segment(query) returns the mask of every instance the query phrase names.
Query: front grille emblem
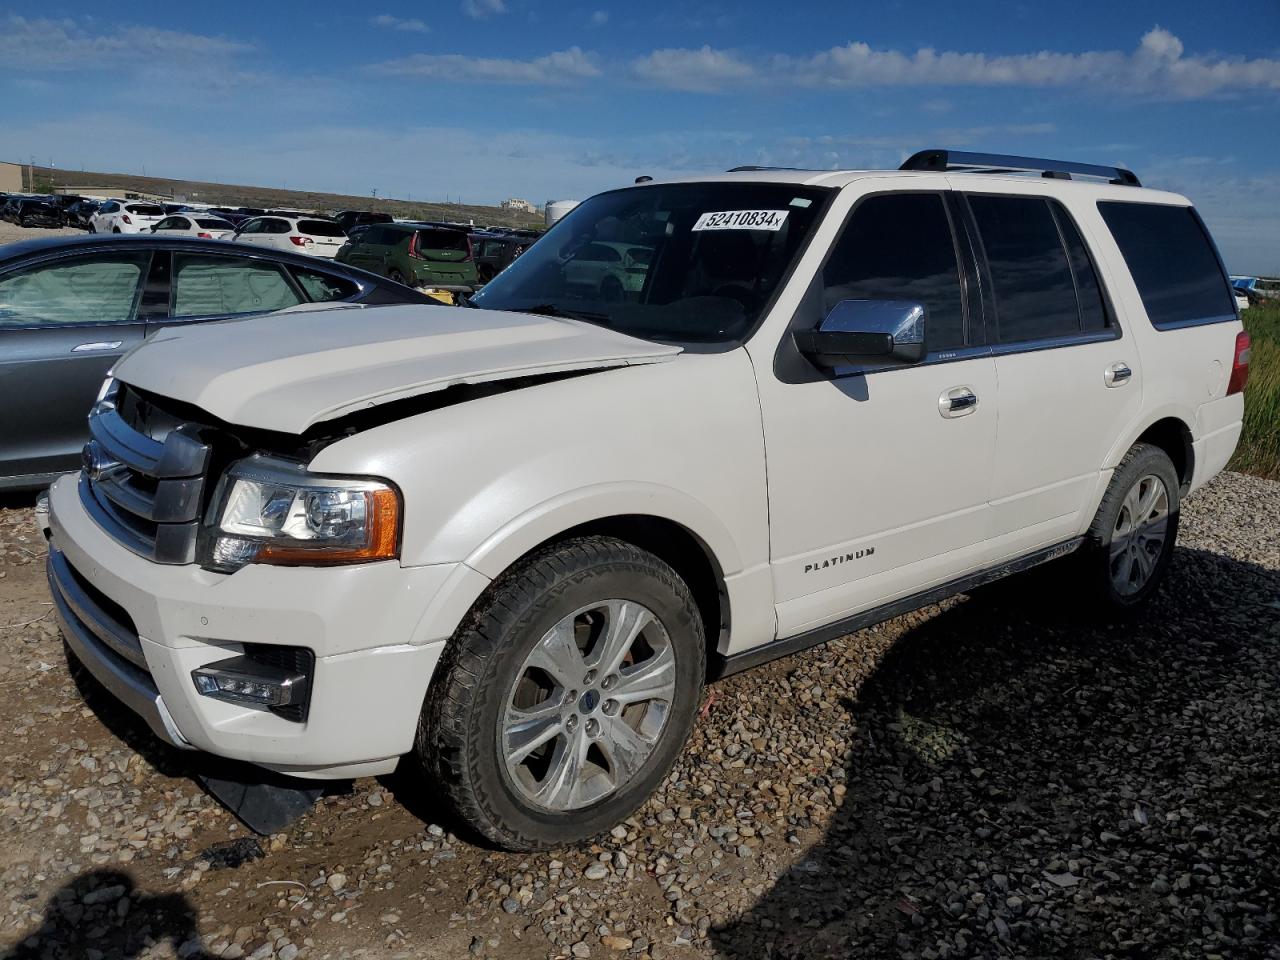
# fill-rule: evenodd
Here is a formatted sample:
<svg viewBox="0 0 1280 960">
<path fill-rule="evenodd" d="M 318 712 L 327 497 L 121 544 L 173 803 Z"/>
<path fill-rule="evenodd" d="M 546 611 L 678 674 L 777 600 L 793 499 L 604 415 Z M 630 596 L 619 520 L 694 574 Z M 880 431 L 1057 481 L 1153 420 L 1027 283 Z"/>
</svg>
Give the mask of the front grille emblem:
<svg viewBox="0 0 1280 960">
<path fill-rule="evenodd" d="M 112 473 L 123 468 L 123 464 L 109 456 L 97 440 L 90 440 L 82 449 L 82 461 L 85 472 L 90 480 L 95 482 Z"/>
</svg>

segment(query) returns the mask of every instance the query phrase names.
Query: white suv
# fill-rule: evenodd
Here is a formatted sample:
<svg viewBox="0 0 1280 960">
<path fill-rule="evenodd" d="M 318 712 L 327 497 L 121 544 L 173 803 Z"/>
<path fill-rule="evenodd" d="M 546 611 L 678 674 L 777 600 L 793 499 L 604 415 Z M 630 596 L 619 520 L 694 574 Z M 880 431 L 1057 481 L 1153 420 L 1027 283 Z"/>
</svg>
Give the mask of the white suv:
<svg viewBox="0 0 1280 960">
<path fill-rule="evenodd" d="M 473 308 L 391 306 L 298 312 L 163 332 L 120 360 L 93 413 L 84 471 L 52 486 L 50 584 L 71 654 L 168 741 L 304 778 L 349 778 L 418 763 L 461 818 L 498 845 L 529 850 L 596 835 L 633 811 L 666 774 L 694 723 L 704 683 L 1058 557 L 1085 604 L 1120 615 L 1154 595 L 1174 548 L 1181 501 L 1226 465 L 1240 434 L 1248 347 L 1216 248 L 1187 199 L 1141 188 L 1128 170 L 930 150 L 895 171 L 746 170 L 609 191 L 582 203 L 472 300 Z M 573 280 L 575 258 L 602 242 L 627 244 L 637 279 L 610 296 Z"/>
<path fill-rule="evenodd" d="M 102 204 L 89 221 L 89 229 L 90 233 L 113 234 L 134 234 L 151 232 L 151 228 L 163 220 L 166 216 L 164 208 L 158 204 L 115 200 L 108 200 Z"/>
</svg>

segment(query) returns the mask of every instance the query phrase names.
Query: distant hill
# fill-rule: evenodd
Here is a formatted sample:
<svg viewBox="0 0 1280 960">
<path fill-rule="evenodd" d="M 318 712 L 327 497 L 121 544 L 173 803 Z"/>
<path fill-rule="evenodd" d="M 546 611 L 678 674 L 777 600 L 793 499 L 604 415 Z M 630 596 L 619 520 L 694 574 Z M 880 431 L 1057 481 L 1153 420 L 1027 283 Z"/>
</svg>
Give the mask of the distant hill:
<svg viewBox="0 0 1280 960">
<path fill-rule="evenodd" d="M 71 171 L 37 165 L 34 169 L 35 185 L 27 188 L 42 192 L 58 187 L 74 193 L 76 187 L 95 194 L 120 193 L 131 191 L 217 205 L 332 211 L 347 209 L 369 210 L 389 213 L 396 217 L 433 220 L 474 221 L 477 225 L 540 226 L 543 222 L 542 215 L 508 211 L 491 206 L 396 200 L 310 191 L 215 183 L 104 172 Z M 24 167 L 24 177 L 30 168 Z"/>
</svg>

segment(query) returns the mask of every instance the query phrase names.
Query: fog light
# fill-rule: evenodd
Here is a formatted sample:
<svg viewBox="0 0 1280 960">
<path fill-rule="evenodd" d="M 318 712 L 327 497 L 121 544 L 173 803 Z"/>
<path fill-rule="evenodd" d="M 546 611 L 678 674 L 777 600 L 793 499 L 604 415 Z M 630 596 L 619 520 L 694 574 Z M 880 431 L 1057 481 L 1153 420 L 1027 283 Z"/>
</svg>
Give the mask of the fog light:
<svg viewBox="0 0 1280 960">
<path fill-rule="evenodd" d="M 238 656 L 203 666 L 192 671 L 193 681 L 199 693 L 218 700 L 270 708 L 288 707 L 303 704 L 306 699 L 307 678 L 305 674 L 264 663 L 244 656 Z"/>
</svg>

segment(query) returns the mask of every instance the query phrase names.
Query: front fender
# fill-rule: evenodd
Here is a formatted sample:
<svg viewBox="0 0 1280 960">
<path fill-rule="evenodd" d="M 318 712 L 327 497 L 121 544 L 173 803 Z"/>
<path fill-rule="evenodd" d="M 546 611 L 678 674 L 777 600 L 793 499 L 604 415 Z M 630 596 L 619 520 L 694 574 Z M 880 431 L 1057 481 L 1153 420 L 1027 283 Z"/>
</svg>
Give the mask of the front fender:
<svg viewBox="0 0 1280 960">
<path fill-rule="evenodd" d="M 617 482 L 599 484 L 563 494 L 545 501 L 504 523 L 465 559 L 466 565 L 493 579 L 519 558 L 542 543 L 573 527 L 617 516 L 638 515 L 669 520 L 683 527 L 704 544 L 725 577 L 740 572 L 743 566 L 741 553 L 728 528 L 705 504 L 680 491 L 654 483 L 636 482 Z"/>
</svg>

